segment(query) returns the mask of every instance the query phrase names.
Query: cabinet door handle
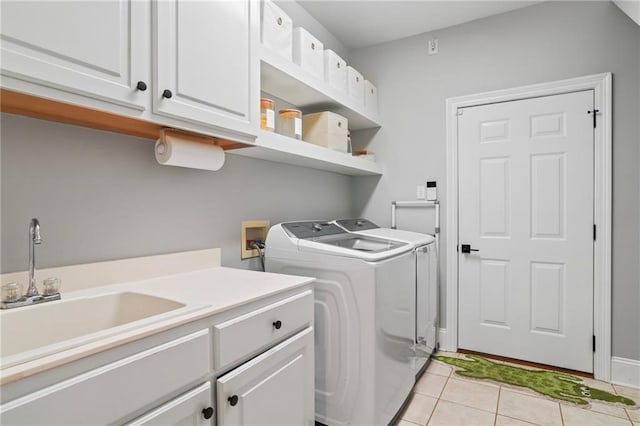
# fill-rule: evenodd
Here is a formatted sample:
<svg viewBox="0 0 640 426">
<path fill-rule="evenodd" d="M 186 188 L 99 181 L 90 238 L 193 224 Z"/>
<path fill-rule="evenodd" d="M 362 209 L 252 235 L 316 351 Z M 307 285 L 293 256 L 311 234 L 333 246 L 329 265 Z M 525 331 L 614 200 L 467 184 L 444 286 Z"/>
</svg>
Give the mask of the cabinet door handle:
<svg viewBox="0 0 640 426">
<path fill-rule="evenodd" d="M 273 322 L 273 327 L 277 330 L 279 330 L 282 326 L 282 322 L 280 320 L 276 320 L 278 321 Z"/>
<path fill-rule="evenodd" d="M 235 406 L 238 402 L 238 397 L 237 395 L 233 395 L 228 398 L 228 402 L 229 402 L 231 406 Z"/>
<path fill-rule="evenodd" d="M 136 87 L 137 90 L 142 91 L 146 91 L 147 89 L 147 84 L 143 81 L 138 81 Z"/>
<path fill-rule="evenodd" d="M 172 96 L 172 92 L 170 90 L 166 89 L 165 89 L 162 94 L 163 97 L 167 99 L 170 99 Z"/>
<path fill-rule="evenodd" d="M 208 420 L 209 419 L 213 416 L 213 413 L 214 411 L 212 407 L 208 407 L 204 409 L 203 408 L 202 413 L 204 418 Z"/>
</svg>

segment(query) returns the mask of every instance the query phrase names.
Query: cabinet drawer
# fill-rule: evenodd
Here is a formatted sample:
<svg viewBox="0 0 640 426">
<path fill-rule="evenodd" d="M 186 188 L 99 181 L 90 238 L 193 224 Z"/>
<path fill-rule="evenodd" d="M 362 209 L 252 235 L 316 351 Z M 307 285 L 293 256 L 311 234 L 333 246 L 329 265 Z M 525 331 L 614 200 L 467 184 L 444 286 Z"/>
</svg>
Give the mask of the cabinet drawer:
<svg viewBox="0 0 640 426">
<path fill-rule="evenodd" d="M 245 356 L 280 340 L 293 332 L 311 324 L 313 317 L 313 295 L 311 289 L 304 292 L 213 326 L 214 368 L 219 369 Z"/>
<path fill-rule="evenodd" d="M 126 426 L 174 425 L 202 425 L 211 424 L 213 416 L 213 410 L 206 419 L 203 411 L 211 407 L 212 411 L 212 396 L 210 383 L 206 382 L 200 386 L 174 399 L 132 422 Z"/>
<path fill-rule="evenodd" d="M 209 354 L 210 342 L 208 330 L 202 330 L 147 350 L 56 384 L 2 405 L 0 412 L 3 425 L 24 424 L 30 425 L 51 424 L 66 425 L 111 424 L 131 413 L 164 397 L 176 389 L 202 379 L 209 371 Z"/>
<path fill-rule="evenodd" d="M 315 425 L 314 392 L 314 344 L 313 329 L 309 327 L 221 377 L 216 381 L 217 399 L 218 426 L 270 425 L 311 426 Z"/>
</svg>

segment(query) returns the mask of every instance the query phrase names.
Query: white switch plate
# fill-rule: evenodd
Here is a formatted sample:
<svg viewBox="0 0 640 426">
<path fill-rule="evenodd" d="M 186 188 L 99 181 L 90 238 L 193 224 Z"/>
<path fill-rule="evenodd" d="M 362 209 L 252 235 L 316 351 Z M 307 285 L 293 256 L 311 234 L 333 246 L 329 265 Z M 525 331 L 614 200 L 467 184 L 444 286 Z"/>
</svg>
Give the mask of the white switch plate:
<svg viewBox="0 0 640 426">
<path fill-rule="evenodd" d="M 426 197 L 426 189 L 424 185 L 418 185 L 416 188 L 416 199 L 420 200 L 424 200 Z"/>
<path fill-rule="evenodd" d="M 433 55 L 438 53 L 438 39 L 436 38 L 432 39 L 430 39 L 427 46 L 428 48 L 428 53 L 429 55 Z"/>
</svg>

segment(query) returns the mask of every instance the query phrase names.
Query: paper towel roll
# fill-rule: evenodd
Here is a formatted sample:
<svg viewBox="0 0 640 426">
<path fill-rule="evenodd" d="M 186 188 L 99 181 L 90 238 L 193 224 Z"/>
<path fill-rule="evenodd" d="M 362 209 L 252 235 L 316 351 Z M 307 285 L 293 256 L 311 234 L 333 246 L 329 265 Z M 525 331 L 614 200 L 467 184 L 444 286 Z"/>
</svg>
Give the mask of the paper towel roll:
<svg viewBox="0 0 640 426">
<path fill-rule="evenodd" d="M 220 169 L 224 164 L 225 156 L 224 150 L 220 147 L 209 142 L 209 139 L 190 135 L 173 132 L 163 132 L 161 136 L 157 141 L 155 145 L 155 157 L 159 164 L 166 165 L 215 171 Z"/>
</svg>

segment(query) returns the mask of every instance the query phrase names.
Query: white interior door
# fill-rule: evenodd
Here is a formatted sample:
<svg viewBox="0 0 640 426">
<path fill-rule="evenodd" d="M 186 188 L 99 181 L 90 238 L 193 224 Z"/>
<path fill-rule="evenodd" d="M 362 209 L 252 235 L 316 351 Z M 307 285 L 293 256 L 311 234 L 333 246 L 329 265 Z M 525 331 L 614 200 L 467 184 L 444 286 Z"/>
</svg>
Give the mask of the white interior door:
<svg viewBox="0 0 640 426">
<path fill-rule="evenodd" d="M 593 90 L 464 108 L 458 119 L 459 149 L 459 348 L 589 372 L 593 372 L 593 163 L 594 141 L 592 116 L 586 112 L 593 109 Z M 477 252 L 463 253 L 462 244 L 469 245 Z"/>
</svg>

